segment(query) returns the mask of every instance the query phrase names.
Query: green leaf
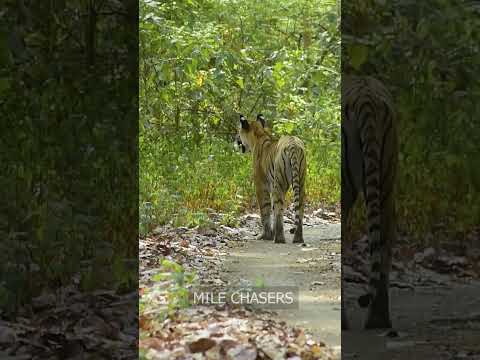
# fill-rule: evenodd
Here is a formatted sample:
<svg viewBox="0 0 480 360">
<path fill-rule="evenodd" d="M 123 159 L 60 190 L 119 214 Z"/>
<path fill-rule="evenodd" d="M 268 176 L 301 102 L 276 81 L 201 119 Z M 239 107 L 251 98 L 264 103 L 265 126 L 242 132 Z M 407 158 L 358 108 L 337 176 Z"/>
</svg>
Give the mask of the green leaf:
<svg viewBox="0 0 480 360">
<path fill-rule="evenodd" d="M 0 64 L 3 66 L 9 63 L 10 63 L 10 51 L 8 45 L 7 36 L 7 32 L 2 28 L 0 28 Z"/>
<path fill-rule="evenodd" d="M 236 81 L 235 81 L 239 86 L 242 89 L 244 89 L 244 81 L 242 77 L 238 77 Z"/>
<path fill-rule="evenodd" d="M 255 281 L 255 287 L 258 288 L 264 288 L 265 286 L 265 282 L 263 278 L 256 278 Z"/>
<path fill-rule="evenodd" d="M 171 276 L 171 274 L 169 273 L 156 273 L 152 278 L 153 281 L 157 282 L 164 281 L 170 278 Z"/>
<path fill-rule="evenodd" d="M 10 87 L 10 79 L 6 78 L 0 78 L 0 93 L 3 93 L 7 91 Z"/>
<path fill-rule="evenodd" d="M 361 65 L 367 60 L 368 56 L 368 47 L 362 44 L 358 44 L 351 46 L 348 50 L 350 59 L 350 63 L 353 68 L 357 70 L 360 69 Z"/>
</svg>

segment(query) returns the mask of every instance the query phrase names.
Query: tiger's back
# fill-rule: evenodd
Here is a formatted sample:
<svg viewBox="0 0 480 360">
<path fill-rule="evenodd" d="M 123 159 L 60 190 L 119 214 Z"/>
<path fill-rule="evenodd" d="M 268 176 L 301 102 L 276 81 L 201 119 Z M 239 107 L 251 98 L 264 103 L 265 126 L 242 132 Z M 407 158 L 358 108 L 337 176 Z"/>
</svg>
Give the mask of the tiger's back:
<svg viewBox="0 0 480 360">
<path fill-rule="evenodd" d="M 294 136 L 283 136 L 275 142 L 271 148 L 271 156 L 267 158 L 268 163 L 264 166 L 275 171 L 277 176 L 268 178 L 271 184 L 278 180 L 283 189 L 288 189 L 289 186 L 300 185 L 296 182 L 294 183 L 295 179 L 300 180 L 299 178 L 305 179 L 305 166 L 298 167 L 298 164 L 305 161 L 305 150 L 303 141 Z M 301 174 L 297 172 L 301 170 Z"/>
<path fill-rule="evenodd" d="M 359 298 L 360 307 L 369 307 L 366 328 L 391 328 L 389 309 L 389 274 L 391 263 L 391 250 L 395 235 L 394 188 L 397 163 L 397 139 L 394 107 L 392 97 L 385 87 L 377 80 L 369 77 L 344 77 L 342 81 L 342 229 L 346 229 L 350 213 L 359 193 L 363 193 L 366 204 L 370 260 L 370 270 L 369 289 L 367 294 Z M 347 328 L 346 317 L 342 305 L 342 327 Z"/>
</svg>

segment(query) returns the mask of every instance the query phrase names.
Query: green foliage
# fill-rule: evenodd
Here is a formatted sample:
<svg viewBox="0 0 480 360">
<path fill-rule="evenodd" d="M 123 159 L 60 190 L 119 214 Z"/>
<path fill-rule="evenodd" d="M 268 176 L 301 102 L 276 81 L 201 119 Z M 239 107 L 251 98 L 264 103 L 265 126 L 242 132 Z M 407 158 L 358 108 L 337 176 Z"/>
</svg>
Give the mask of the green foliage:
<svg viewBox="0 0 480 360">
<path fill-rule="evenodd" d="M 125 57 L 117 55 L 136 47 L 137 40 L 132 36 L 129 29 L 119 29 L 116 12 L 119 6 L 135 11 L 135 2 L 101 1 L 104 12 L 116 11 L 110 15 L 92 14 L 93 7 L 99 7 L 100 1 L 79 2 L 63 1 L 31 2 L 7 0 L 0 13 L 0 104 L 3 134 L 0 144 L 0 187 L 2 191 L 0 209 L 0 307 L 8 309 L 7 314 L 14 315 L 18 307 L 46 288 L 51 289 L 70 283 L 73 275 L 83 271 L 81 264 L 99 256 L 97 246 L 101 242 L 109 242 L 113 252 L 106 260 L 114 268 L 118 258 L 128 257 L 137 258 L 138 246 L 136 240 L 137 207 L 131 205 L 137 201 L 136 116 L 135 97 L 131 94 L 137 83 L 136 69 L 125 69 Z M 95 32 L 94 39 L 82 35 Z"/>
<path fill-rule="evenodd" d="M 440 224 L 452 232 L 462 232 L 477 226 L 480 213 L 479 160 L 478 144 L 480 140 L 477 117 L 480 112 L 478 75 L 480 71 L 480 20 L 477 6 L 472 2 L 452 2 L 441 0 L 420 1 L 384 1 L 371 0 L 346 2 L 342 8 L 344 23 L 342 38 L 344 71 L 354 71 L 379 77 L 393 92 L 398 110 L 400 146 L 398 189 L 398 210 L 400 225 L 406 230 L 413 233 L 422 233 L 433 229 Z"/>
<path fill-rule="evenodd" d="M 265 288 L 265 282 L 264 278 L 256 278 L 255 281 L 255 287 L 258 288 Z"/>
<path fill-rule="evenodd" d="M 306 143 L 309 164 L 308 201 L 314 205 L 337 202 L 339 198 L 339 87 L 340 83 L 339 68 L 340 43 L 338 7 L 336 1 L 225 1 L 217 0 L 162 2 L 141 0 L 140 5 L 140 189 L 141 232 L 148 232 L 154 225 L 172 220 L 176 225 L 194 225 L 207 221 L 210 209 L 224 214 L 224 222 L 230 222 L 239 213 L 254 204 L 254 191 L 251 179 L 251 158 L 234 152 L 232 144 L 240 112 L 251 118 L 262 112 L 275 134 L 291 134 L 300 136 Z"/>
<path fill-rule="evenodd" d="M 190 292 L 189 288 L 196 282 L 196 275 L 192 272 L 187 272 L 179 263 L 165 259 L 161 263 L 158 273 L 151 278 L 156 283 L 148 290 L 149 292 L 140 297 L 139 310 L 141 315 L 150 309 L 154 308 L 161 318 L 172 316 L 177 309 L 190 306 Z M 166 299 L 166 304 L 159 304 L 157 296 L 159 290 Z"/>
</svg>

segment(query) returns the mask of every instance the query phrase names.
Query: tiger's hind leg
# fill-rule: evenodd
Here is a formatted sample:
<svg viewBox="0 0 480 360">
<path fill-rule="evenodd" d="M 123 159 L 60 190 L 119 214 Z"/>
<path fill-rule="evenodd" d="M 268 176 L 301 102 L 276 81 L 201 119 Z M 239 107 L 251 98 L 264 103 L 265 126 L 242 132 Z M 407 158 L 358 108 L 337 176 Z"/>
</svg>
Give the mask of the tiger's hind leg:
<svg viewBox="0 0 480 360">
<path fill-rule="evenodd" d="M 262 226 L 262 234 L 256 238 L 259 240 L 273 240 L 273 233 L 271 221 L 271 200 L 269 192 L 267 191 L 267 187 L 263 184 L 256 184 L 256 192 L 258 205 L 260 209 L 261 218 Z"/>
<path fill-rule="evenodd" d="M 346 170 L 342 169 L 341 196 L 341 243 L 342 247 L 341 264 L 342 269 L 341 270 L 341 330 L 349 330 L 349 324 L 346 311 L 344 291 L 345 284 L 345 280 L 343 268 L 346 258 L 347 239 L 348 229 L 348 221 L 351 210 L 356 200 L 358 194 L 355 188 L 354 184 L 352 184 L 345 179 Z M 345 162 L 344 157 L 342 162 Z M 345 167 L 345 164 L 341 165 Z"/>
<path fill-rule="evenodd" d="M 274 243 L 285 243 L 284 229 L 283 224 L 283 215 L 285 198 L 285 194 L 278 183 L 275 183 L 273 192 L 274 214 Z"/>
<path fill-rule="evenodd" d="M 304 205 L 305 192 L 304 187 L 304 178 L 303 176 L 303 180 L 300 185 L 300 192 L 298 200 L 298 204 L 294 205 L 296 206 L 295 211 L 295 224 L 296 226 L 294 234 L 293 243 L 304 243 L 303 234 L 303 227 Z"/>
</svg>

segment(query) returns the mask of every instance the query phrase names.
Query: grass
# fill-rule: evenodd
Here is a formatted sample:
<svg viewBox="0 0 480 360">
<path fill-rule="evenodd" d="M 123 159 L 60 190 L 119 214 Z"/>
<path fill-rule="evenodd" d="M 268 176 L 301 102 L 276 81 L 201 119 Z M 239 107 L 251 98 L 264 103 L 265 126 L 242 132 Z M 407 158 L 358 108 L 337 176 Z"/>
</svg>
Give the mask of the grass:
<svg viewBox="0 0 480 360">
<path fill-rule="evenodd" d="M 204 143 L 196 147 L 182 146 L 183 152 L 174 148 L 167 152 L 165 147 L 151 141 L 141 142 L 140 175 L 140 233 L 145 234 L 155 226 L 170 222 L 175 226 L 194 226 L 208 223 L 211 213 L 223 213 L 222 220 L 225 224 L 235 226 L 237 216 L 247 210 L 256 209 L 252 171 L 251 156 L 236 152 L 231 144 L 220 139 L 210 143 Z M 323 204 L 333 204 L 339 201 L 340 183 L 338 167 L 334 149 L 328 149 L 323 152 L 310 152 L 308 159 L 308 169 L 306 187 L 307 202 L 314 207 Z M 291 201 L 291 192 L 286 201 Z"/>
</svg>

